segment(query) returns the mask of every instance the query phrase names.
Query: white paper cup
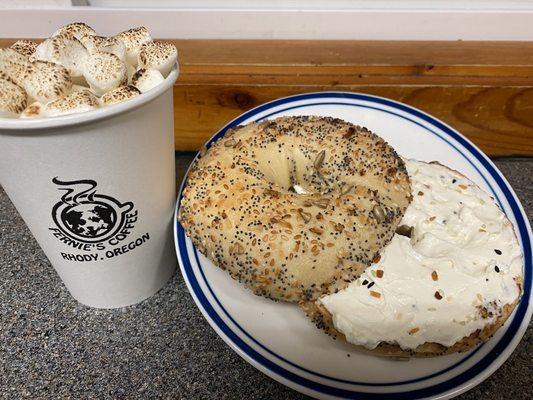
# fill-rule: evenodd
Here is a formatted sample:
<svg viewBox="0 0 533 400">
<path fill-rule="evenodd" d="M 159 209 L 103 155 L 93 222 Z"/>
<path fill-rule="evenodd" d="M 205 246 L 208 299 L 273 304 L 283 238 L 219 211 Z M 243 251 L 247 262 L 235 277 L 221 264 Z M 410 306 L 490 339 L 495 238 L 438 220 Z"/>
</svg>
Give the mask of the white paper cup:
<svg viewBox="0 0 533 400">
<path fill-rule="evenodd" d="M 0 119 L 0 182 L 70 292 L 80 303 L 99 308 L 113 308 L 134 304 L 150 296 L 160 289 L 175 271 L 176 261 L 172 239 L 172 228 L 175 199 L 175 176 L 172 87 L 177 77 L 176 67 L 165 80 L 155 88 L 128 101 L 89 112 L 36 120 Z"/>
</svg>

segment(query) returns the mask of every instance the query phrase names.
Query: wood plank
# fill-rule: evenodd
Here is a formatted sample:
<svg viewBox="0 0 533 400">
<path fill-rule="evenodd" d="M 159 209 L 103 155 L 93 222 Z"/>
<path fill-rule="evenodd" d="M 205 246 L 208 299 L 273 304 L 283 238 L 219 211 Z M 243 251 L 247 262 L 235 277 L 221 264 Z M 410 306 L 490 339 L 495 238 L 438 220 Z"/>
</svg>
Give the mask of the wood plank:
<svg viewBox="0 0 533 400">
<path fill-rule="evenodd" d="M 415 66 L 279 66 L 193 66 L 183 65 L 181 69 L 180 82 L 196 84 L 245 84 L 258 85 L 262 84 L 295 85 L 328 85 L 332 86 L 343 85 L 446 85 L 515 86 L 533 86 L 533 67 L 501 67 L 491 70 L 474 66 L 449 67 L 449 66 L 428 68 Z"/>
<path fill-rule="evenodd" d="M 533 85 L 533 42 L 420 42 L 344 41 L 268 41 L 226 40 L 216 41 L 194 40 L 174 40 L 180 51 L 181 73 L 180 82 L 199 84 L 247 84 L 340 85 L 415 84 L 432 85 L 493 85 L 507 86 L 514 85 Z"/>
<path fill-rule="evenodd" d="M 490 155 L 522 155 L 533 156 L 533 42 L 338 41 L 252 40 L 173 40 L 180 52 L 180 76 L 174 89 L 175 103 L 176 150 L 196 150 L 217 130 L 237 115 L 264 102 L 288 95 L 307 92 L 331 90 L 346 90 L 380 95 L 413 105 L 441 119 L 463 133 Z M 8 45 L 14 40 L 0 38 L 0 47 Z"/>
<path fill-rule="evenodd" d="M 485 152 L 492 156 L 526 155 L 533 156 L 533 88 L 507 87 L 492 87 L 436 86 L 430 87 L 408 86 L 338 86 L 336 90 L 342 90 L 373 94 L 397 100 L 416 107 L 437 117 L 464 134 Z M 229 121 L 248 109 L 280 97 L 306 92 L 332 90 L 330 86 L 251 86 L 197 85 L 177 84 L 174 88 L 174 98 L 176 149 L 189 151 L 199 149 L 206 140 Z"/>
<path fill-rule="evenodd" d="M 533 42 L 462 42 L 311 41 L 179 40 L 174 42 L 180 51 L 181 74 L 175 88 L 176 142 L 179 150 L 196 150 L 209 137 L 226 123 L 248 109 L 283 96 L 313 91 L 340 90 L 363 92 L 391 98 L 417 107 L 441 119 L 463 133 L 491 156 L 512 155 L 533 155 L 533 113 L 530 108 L 533 103 Z"/>
<path fill-rule="evenodd" d="M 522 65 L 529 66 L 533 64 L 533 42 L 510 42 L 506 41 L 492 42 L 468 41 L 361 41 L 339 40 L 324 41 L 316 40 L 172 40 L 180 50 L 180 57 L 183 64 L 195 64 L 276 65 L 285 65 L 289 63 L 295 65 L 427 65 L 431 64 L 466 65 L 502 65 L 515 66 Z"/>
</svg>

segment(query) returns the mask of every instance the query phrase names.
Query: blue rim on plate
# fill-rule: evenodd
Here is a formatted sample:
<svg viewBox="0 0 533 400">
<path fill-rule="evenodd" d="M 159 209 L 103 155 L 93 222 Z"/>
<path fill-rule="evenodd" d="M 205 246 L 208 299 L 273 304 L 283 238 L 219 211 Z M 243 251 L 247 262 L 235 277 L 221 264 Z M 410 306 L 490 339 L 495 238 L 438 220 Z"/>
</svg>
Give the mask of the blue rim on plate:
<svg viewBox="0 0 533 400">
<path fill-rule="evenodd" d="M 457 393 L 463 392 L 486 378 L 506 360 L 500 356 L 506 350 L 510 353 L 518 343 L 527 326 L 531 313 L 532 256 L 531 245 L 531 229 L 518 201 L 509 185 L 489 159 L 469 141 L 456 131 L 442 122 L 417 109 L 389 99 L 364 94 L 340 92 L 319 92 L 287 97 L 261 105 L 243 114 L 226 125 L 209 140 L 207 147 L 224 135 L 228 129 L 272 108 L 300 101 L 316 100 L 316 102 L 290 106 L 262 116 L 259 120 L 290 110 L 311 105 L 345 105 L 369 108 L 394 115 L 420 126 L 450 145 L 471 164 L 491 189 L 497 201 L 503 209 L 501 201 L 488 180 L 475 164 L 456 146 L 449 139 L 453 139 L 461 145 L 480 163 L 495 182 L 510 207 L 516 222 L 517 234 L 521 237 L 524 256 L 524 290 L 523 295 L 504 334 L 493 348 L 480 360 L 464 372 L 450 379 L 432 386 L 408 391 L 388 392 L 383 394 L 352 390 L 336 387 L 298 375 L 262 355 L 242 339 L 243 335 L 274 357 L 306 373 L 337 382 L 371 387 L 382 386 L 400 386 L 429 379 L 458 367 L 480 350 L 482 345 L 470 352 L 458 362 L 443 370 L 424 377 L 402 382 L 384 383 L 372 383 L 345 381 L 320 374 L 297 365 L 276 354 L 256 340 L 235 321 L 217 298 L 210 285 L 202 269 L 196 249 L 194 251 L 195 262 L 200 266 L 201 277 L 210 294 L 227 318 L 238 328 L 237 332 L 229 327 L 207 298 L 194 272 L 186 247 L 186 234 L 176 219 L 174 232 L 176 248 L 182 273 L 189 289 L 196 303 L 210 324 L 225 341 L 231 343 L 238 351 L 239 355 L 270 376 L 296 389 L 309 394 L 316 393 L 334 397 L 360 399 L 386 398 L 391 399 L 413 399 L 440 396 L 457 388 Z M 395 109 L 422 120 L 444 134 L 435 131 L 406 116 L 381 108 L 380 105 Z M 342 102 L 343 99 L 360 100 L 375 104 L 372 106 Z M 186 180 L 185 178 L 180 188 L 176 208 L 177 212 Z M 478 377 L 489 368 L 493 369 L 483 378 Z"/>
</svg>

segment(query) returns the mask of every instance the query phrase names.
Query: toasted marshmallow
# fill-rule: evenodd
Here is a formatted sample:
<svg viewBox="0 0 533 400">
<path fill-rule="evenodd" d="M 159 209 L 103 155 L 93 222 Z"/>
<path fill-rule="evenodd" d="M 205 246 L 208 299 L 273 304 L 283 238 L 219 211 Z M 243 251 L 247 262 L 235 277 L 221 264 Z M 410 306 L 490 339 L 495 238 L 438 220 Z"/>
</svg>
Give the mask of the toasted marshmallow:
<svg viewBox="0 0 533 400">
<path fill-rule="evenodd" d="M 49 103 L 45 107 L 44 113 L 47 117 L 51 117 L 65 115 L 90 111 L 99 108 L 98 98 L 88 90 L 79 90 L 73 92 L 66 96 Z"/>
<path fill-rule="evenodd" d="M 47 103 L 57 99 L 69 93 L 72 87 L 72 80 L 66 68 L 61 65 L 43 61 L 36 61 L 30 64 L 30 69 L 24 78 L 21 85 L 26 91 L 29 97 L 42 103 Z"/>
<path fill-rule="evenodd" d="M 156 69 L 165 77 L 166 77 L 177 61 L 177 56 L 178 56 L 176 47 L 172 43 L 156 41 L 158 42 L 150 42 L 142 44 L 138 57 L 138 67 L 146 69 Z"/>
<path fill-rule="evenodd" d="M 90 54 L 94 54 L 98 52 L 104 52 L 113 54 L 117 56 L 121 61 L 125 61 L 126 55 L 126 49 L 124 43 L 118 39 L 114 37 L 107 37 L 91 35 L 84 35 L 80 40 L 87 49 Z"/>
<path fill-rule="evenodd" d="M 137 88 L 141 93 L 144 93 L 155 87 L 165 80 L 163 76 L 158 70 L 154 69 L 140 69 L 132 76 L 132 80 L 131 84 Z"/>
<path fill-rule="evenodd" d="M 28 57 L 32 56 L 36 49 L 38 45 L 37 43 L 30 40 L 18 40 L 9 47 L 14 50 L 20 54 L 25 56 Z"/>
<path fill-rule="evenodd" d="M 126 50 L 126 61 L 136 67 L 138 59 L 138 55 L 143 44 L 151 41 L 152 39 L 148 31 L 145 27 L 138 27 L 119 33 L 115 37 L 123 42 L 125 46 Z"/>
<path fill-rule="evenodd" d="M 128 63 L 126 63 L 127 71 L 128 84 L 131 84 L 133 75 L 136 73 L 136 68 L 130 64 Z"/>
<path fill-rule="evenodd" d="M 108 53 L 96 53 L 89 56 L 86 63 L 84 71 L 84 76 L 93 91 L 99 96 L 115 88 L 127 83 L 127 69 L 125 63 L 120 60 L 116 55 Z"/>
<path fill-rule="evenodd" d="M 91 35 L 88 34 L 81 36 L 79 40 L 84 45 L 90 55 L 98 52 L 100 51 L 100 46 L 105 42 L 107 38 L 103 36 Z"/>
<path fill-rule="evenodd" d="M 57 31 L 52 34 L 52 37 L 60 35 L 65 35 L 69 37 L 73 37 L 79 40 L 82 36 L 87 35 L 97 35 L 97 32 L 92 28 L 86 24 L 81 22 L 75 22 L 58 29 Z"/>
<path fill-rule="evenodd" d="M 75 84 L 73 84 L 70 92 L 81 91 L 86 90 L 94 94 L 95 94 L 93 90 L 90 88 L 86 86 Z"/>
<path fill-rule="evenodd" d="M 26 108 L 27 100 L 26 92 L 20 87 L 10 81 L 4 79 L 0 79 L 0 118 L 15 118 Z"/>
<path fill-rule="evenodd" d="M 72 78 L 83 76 L 83 66 L 88 56 L 87 49 L 77 38 L 64 35 L 57 35 L 44 41 L 38 45 L 33 55 L 30 60 L 50 61 L 65 66 Z"/>
<path fill-rule="evenodd" d="M 100 99 L 100 101 L 103 106 L 110 105 L 122 102 L 137 96 L 141 93 L 137 88 L 131 85 L 121 86 L 104 94 Z"/>
<path fill-rule="evenodd" d="M 23 82 L 31 67 L 31 63 L 29 62 L 27 57 L 10 48 L 0 49 L 0 77 L 11 80 L 14 83 L 23 87 Z"/>
<path fill-rule="evenodd" d="M 26 107 L 20 115 L 20 118 L 25 119 L 44 117 L 44 113 L 45 105 L 39 102 L 34 102 Z"/>
</svg>

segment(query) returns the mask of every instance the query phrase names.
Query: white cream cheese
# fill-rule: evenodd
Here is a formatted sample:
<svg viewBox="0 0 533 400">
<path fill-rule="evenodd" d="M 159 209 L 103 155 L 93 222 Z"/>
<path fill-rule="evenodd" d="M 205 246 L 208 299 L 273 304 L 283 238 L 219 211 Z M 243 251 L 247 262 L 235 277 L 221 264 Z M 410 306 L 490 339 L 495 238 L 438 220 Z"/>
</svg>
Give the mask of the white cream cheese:
<svg viewBox="0 0 533 400">
<path fill-rule="evenodd" d="M 407 160 L 406 165 L 411 180 L 413 199 L 400 224 L 414 228 L 411 238 L 397 234 L 382 252 L 380 260 L 367 269 L 364 274 L 345 289 L 333 295 L 325 296 L 318 300 L 332 315 L 335 328 L 346 336 L 347 342 L 373 349 L 381 342 L 395 343 L 405 350 L 414 349 L 427 341 L 449 346 L 496 320 L 503 306 L 515 302 L 520 293 L 514 278 L 522 276 L 522 253 L 511 224 L 490 196 L 461 175 L 440 165 Z"/>
</svg>

